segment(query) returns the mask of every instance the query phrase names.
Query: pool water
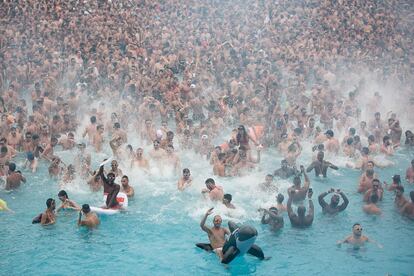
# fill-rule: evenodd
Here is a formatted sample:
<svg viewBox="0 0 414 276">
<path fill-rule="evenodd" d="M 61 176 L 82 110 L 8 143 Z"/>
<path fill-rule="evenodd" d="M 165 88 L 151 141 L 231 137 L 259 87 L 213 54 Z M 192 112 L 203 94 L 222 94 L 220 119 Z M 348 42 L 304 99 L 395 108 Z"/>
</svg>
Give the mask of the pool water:
<svg viewBox="0 0 414 276">
<path fill-rule="evenodd" d="M 190 167 L 194 179 L 193 186 L 183 192 L 178 192 L 176 186 L 177 178 L 166 171 L 155 171 L 149 176 L 135 170 L 131 171 L 125 164 L 119 165 L 129 177 L 136 193 L 126 213 L 110 216 L 100 216 L 101 224 L 97 229 L 91 230 L 77 227 L 77 213 L 68 211 L 60 213 L 55 226 L 43 227 L 31 224 L 32 218 L 44 210 L 46 198 L 53 197 L 58 201 L 57 194 L 59 190 L 57 181 L 47 178 L 47 164 L 42 163 L 36 176 L 26 171 L 27 183 L 18 190 L 10 193 L 0 190 L 0 198 L 4 199 L 15 213 L 0 213 L 0 241 L 2 252 L 0 260 L 0 275 L 119 275 L 247 275 L 351 275 L 355 274 L 370 275 L 414 275 L 414 222 L 400 216 L 393 205 L 394 193 L 386 192 L 380 205 L 384 215 L 377 217 L 365 215 L 362 211 L 362 196 L 355 192 L 360 172 L 342 167 L 337 171 L 328 171 L 328 179 L 318 179 L 310 173 L 311 183 L 314 191 L 315 215 L 313 226 L 307 229 L 293 229 L 285 213 L 285 227 L 278 233 L 271 233 L 267 226 L 260 225 L 259 207 L 268 207 L 276 201 L 274 195 L 268 195 L 258 191 L 258 184 L 264 181 L 265 174 L 273 172 L 280 164 L 281 157 L 272 150 L 263 153 L 260 169 L 244 177 L 216 179 L 226 192 L 231 193 L 237 209 L 232 214 L 220 204 L 213 204 L 203 199 L 200 192 L 204 185 L 204 180 L 213 174 L 207 161 L 189 152 L 180 153 L 182 167 Z M 256 242 L 271 259 L 267 261 L 261 261 L 249 255 L 237 258 L 227 266 L 220 264 L 216 256 L 195 247 L 196 242 L 208 242 L 207 236 L 198 226 L 204 213 L 210 206 L 216 206 L 214 213 L 206 222 L 211 225 L 214 214 L 222 215 L 224 225 L 232 216 L 235 221 L 251 224 L 257 228 L 259 235 Z M 342 188 L 351 202 L 346 210 L 337 216 L 323 215 L 316 196 L 332 187 Z M 354 250 L 345 245 L 340 248 L 336 247 L 336 241 L 349 235 L 354 222 L 360 222 L 366 235 L 382 244 L 383 250 L 371 244 L 360 250 Z M 98 206 L 102 203 L 102 194 L 90 192 L 83 181 L 78 180 L 65 188 L 71 198 L 80 204 L 87 203 Z M 413 153 L 401 151 L 394 156 L 395 167 L 377 170 L 381 179 L 390 182 L 392 175 L 399 174 L 403 177 Z M 287 201 L 286 189 L 291 184 L 287 181 L 276 181 Z M 310 164 L 310 153 L 305 152 L 299 163 Z M 70 162 L 73 155 L 63 152 L 56 152 L 66 161 Z M 406 198 L 414 187 L 404 182 Z M 98 164 L 103 158 L 103 154 L 93 156 L 93 163 Z M 342 164 L 344 160 L 330 157 L 329 162 Z"/>
</svg>

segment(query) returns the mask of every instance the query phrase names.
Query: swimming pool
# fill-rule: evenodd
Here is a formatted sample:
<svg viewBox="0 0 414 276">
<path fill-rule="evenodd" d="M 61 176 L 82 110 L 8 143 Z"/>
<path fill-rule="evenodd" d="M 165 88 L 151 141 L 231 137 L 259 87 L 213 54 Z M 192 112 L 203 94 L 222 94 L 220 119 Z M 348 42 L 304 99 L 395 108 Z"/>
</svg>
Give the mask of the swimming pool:
<svg viewBox="0 0 414 276">
<path fill-rule="evenodd" d="M 261 246 L 266 256 L 273 257 L 268 261 L 260 261 L 250 256 L 238 257 L 227 267 L 220 264 L 216 256 L 195 247 L 195 243 L 208 241 L 206 234 L 199 227 L 200 218 L 212 204 L 203 200 L 200 194 L 205 179 L 213 175 L 207 162 L 188 152 L 181 155 L 182 167 L 190 167 L 194 178 L 193 186 L 183 192 L 176 191 L 177 177 L 157 173 L 149 177 L 135 171 L 129 173 L 125 166 L 120 166 L 129 176 L 136 193 L 135 198 L 130 203 L 128 212 L 112 216 L 101 216 L 100 228 L 90 231 L 76 226 L 77 212 L 62 212 L 55 226 L 45 227 L 31 224 L 32 218 L 45 209 L 45 200 L 49 197 L 57 198 L 58 186 L 56 182 L 48 178 L 45 164 L 41 165 L 37 176 L 25 171 L 28 182 L 20 190 L 9 193 L 0 190 L 0 198 L 5 199 L 16 214 L 0 213 L 0 242 L 3 254 L 0 260 L 0 275 L 98 275 L 114 273 L 122 275 L 128 274 L 137 275 L 208 275 L 212 274 L 225 275 L 350 275 L 354 274 L 377 275 L 412 275 L 414 268 L 414 253 L 412 249 L 414 242 L 414 223 L 400 216 L 393 206 L 393 193 L 385 192 L 384 199 L 380 206 L 384 213 L 382 217 L 372 217 L 361 213 L 362 197 L 355 192 L 360 172 L 341 167 L 338 172 L 328 172 L 328 180 L 317 179 L 311 174 L 311 185 L 314 189 L 315 219 L 312 227 L 304 230 L 293 229 L 285 213 L 285 228 L 275 235 L 265 226 L 260 225 L 260 217 L 256 209 L 261 206 L 267 207 L 275 201 L 273 195 L 265 195 L 258 191 L 257 184 L 263 181 L 266 173 L 274 171 L 281 158 L 271 150 L 263 155 L 261 169 L 245 177 L 229 179 L 214 179 L 233 195 L 233 201 L 238 209 L 233 215 L 240 222 L 246 222 L 255 226 L 259 233 L 256 243 Z M 323 215 L 317 201 L 317 195 L 331 187 L 341 188 L 349 197 L 350 203 L 346 211 L 336 216 Z M 371 244 L 362 250 L 355 251 L 344 246 L 337 248 L 336 241 L 350 234 L 352 225 L 355 221 L 362 224 L 364 234 L 384 245 L 382 250 Z M 101 204 L 101 194 L 92 194 L 85 185 L 79 181 L 66 188 L 71 199 L 79 203 Z M 392 175 L 398 173 L 403 176 L 413 154 L 404 152 L 394 156 L 396 167 L 378 170 L 381 179 L 389 182 Z M 223 216 L 223 224 L 227 223 L 229 216 L 228 211 L 218 204 L 214 212 Z M 287 181 L 280 181 L 281 191 L 286 195 Z M 57 152 L 66 161 L 72 157 L 65 152 Z M 404 182 L 406 196 L 414 188 Z M 93 156 L 93 163 L 98 164 L 103 155 Z M 309 164 L 309 155 L 305 154 L 304 164 Z M 206 222 L 211 226 L 212 215 Z M 330 158 L 333 163 L 341 161 Z"/>
</svg>

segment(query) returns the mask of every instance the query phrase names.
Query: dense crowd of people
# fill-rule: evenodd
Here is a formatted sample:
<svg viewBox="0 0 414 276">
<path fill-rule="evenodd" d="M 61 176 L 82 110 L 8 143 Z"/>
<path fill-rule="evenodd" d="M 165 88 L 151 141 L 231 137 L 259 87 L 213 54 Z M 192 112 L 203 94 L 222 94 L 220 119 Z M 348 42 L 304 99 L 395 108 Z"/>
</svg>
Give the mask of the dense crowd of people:
<svg viewBox="0 0 414 276">
<path fill-rule="evenodd" d="M 312 224 L 314 216 L 313 193 L 307 173 L 314 171 L 316 176 L 327 177 L 328 169 L 339 170 L 340 166 L 324 159 L 339 155 L 349 158 L 346 167 L 362 171 L 357 189 L 366 203 L 361 209 L 370 215 L 383 213 L 378 203 L 386 191 L 395 191 L 395 204 L 401 214 L 414 220 L 414 192 L 410 193 L 411 202 L 405 198 L 403 182 L 414 184 L 414 160 L 408 165 L 405 176 L 395 175 L 390 186 L 377 178 L 376 170 L 394 165 L 392 158 L 395 152 L 405 150 L 412 156 L 414 141 L 412 114 L 406 113 L 414 107 L 414 56 L 412 23 L 408 16 L 413 9 L 409 1 L 269 1 L 178 1 L 174 0 L 92 1 L 21 1 L 5 0 L 0 7 L 0 114 L 0 174 L 5 180 L 4 189 L 15 190 L 27 179 L 22 175 L 36 174 L 38 166 L 47 166 L 50 177 L 55 178 L 62 189 L 78 176 L 95 192 L 104 192 L 107 196 L 104 208 L 120 208 L 116 196 L 121 192 L 133 198 L 134 190 L 126 173 L 139 169 L 150 174 L 153 168 L 170 168 L 178 178 L 177 188 L 182 192 L 192 185 L 191 167 L 182 169 L 180 158 L 183 152 L 193 152 L 209 162 L 213 178 L 244 176 L 260 166 L 262 152 L 275 149 L 283 158 L 281 166 L 268 174 L 258 188 L 277 197 L 277 204 L 269 209 L 261 207 L 262 221 L 274 231 L 284 227 L 283 212 L 287 211 L 292 227 L 306 227 Z M 324 213 L 334 214 L 345 210 L 349 202 L 342 190 L 332 188 L 317 198 Z M 96 226 L 100 221 L 87 203 L 79 207 L 63 189 L 58 195 L 63 207 L 80 211 L 78 225 Z M 201 228 L 208 233 L 211 243 L 209 248 L 222 257 L 221 248 L 229 231 L 221 226 L 221 217 L 216 215 L 212 229 L 204 225 L 211 208 L 202 219 Z M 232 196 L 212 178 L 208 177 L 203 194 L 207 200 L 218 201 L 233 209 Z M 403 114 L 391 111 L 382 91 L 371 91 L 366 76 L 384 86 L 391 84 L 394 88 L 392 99 Z M 109 172 L 102 166 L 93 169 L 91 155 L 109 151 L 113 158 Z M 47 199 L 47 210 L 34 220 L 45 225 L 56 223 L 54 199 Z M 361 234 L 361 225 L 354 224 L 353 235 L 340 242 L 360 244 L 370 240 Z M 310 142 L 314 155 L 307 168 L 296 162 Z M 74 152 L 75 159 L 68 165 L 55 153 L 57 149 Z M 284 192 L 278 186 L 276 178 L 293 180 L 293 186 Z M 21 155 L 26 159 L 24 167 L 18 169 L 15 161 Z M 0 199 L 0 210 L 9 210 L 6 203 Z M 140 141 L 135 149 L 130 140 Z M 285 207 L 283 192 L 289 198 Z M 328 194 L 333 194 L 329 202 L 324 199 Z M 227 130 L 231 131 L 230 137 L 224 137 Z"/>
</svg>

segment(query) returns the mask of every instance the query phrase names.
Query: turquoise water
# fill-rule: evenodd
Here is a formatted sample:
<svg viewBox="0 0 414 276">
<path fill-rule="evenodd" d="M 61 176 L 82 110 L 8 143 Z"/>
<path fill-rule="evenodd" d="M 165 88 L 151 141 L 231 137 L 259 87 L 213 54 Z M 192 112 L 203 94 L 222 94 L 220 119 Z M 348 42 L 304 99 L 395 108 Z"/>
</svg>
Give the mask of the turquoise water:
<svg viewBox="0 0 414 276">
<path fill-rule="evenodd" d="M 273 257 L 268 261 L 260 261 L 250 256 L 239 257 L 228 266 L 221 265 L 216 256 L 195 248 L 194 243 L 208 241 L 206 234 L 199 229 L 199 222 L 207 208 L 214 205 L 202 199 L 200 192 L 206 178 L 212 175 L 208 163 L 191 153 L 180 154 L 183 167 L 190 166 L 194 180 L 193 186 L 184 192 L 178 192 L 176 188 L 177 177 L 155 171 L 152 177 L 136 171 L 129 171 L 121 164 L 121 169 L 127 172 L 136 191 L 136 197 L 130 202 L 128 212 L 112 216 L 101 216 L 101 224 L 97 230 L 79 229 L 76 224 L 77 213 L 67 211 L 59 215 L 56 225 L 48 227 L 31 224 L 31 219 L 45 208 L 45 199 L 53 196 L 57 201 L 58 183 L 48 178 L 45 164 L 40 166 L 40 172 L 35 175 L 25 171 L 28 182 L 20 190 L 9 193 L 0 190 L 0 197 L 6 200 L 15 214 L 0 213 L 0 242 L 2 250 L 0 261 L 0 275 L 107 275 L 111 273 L 139 275 L 208 275 L 212 274 L 225 275 L 334 275 L 351 275 L 356 273 L 366 275 L 412 275 L 414 268 L 414 223 L 400 216 L 393 206 L 394 193 L 385 192 L 384 199 L 380 206 L 384 214 L 379 217 L 366 216 L 362 211 L 362 196 L 355 192 L 360 172 L 341 167 L 338 172 L 329 171 L 327 180 L 317 179 L 311 174 L 311 185 L 314 190 L 314 201 L 317 205 L 317 194 L 332 187 L 341 188 L 349 197 L 350 203 L 346 211 L 336 216 L 322 215 L 320 206 L 316 205 L 315 220 L 311 228 L 302 230 L 292 228 L 285 213 L 285 228 L 276 235 L 260 224 L 257 208 L 261 206 L 270 206 L 274 201 L 273 195 L 266 195 L 258 191 L 257 185 L 264 180 L 264 175 L 274 170 L 280 162 L 280 157 L 271 151 L 264 154 L 260 169 L 245 177 L 229 179 L 215 179 L 228 192 L 233 193 L 233 202 L 239 209 L 232 215 L 222 206 L 217 204 L 215 211 L 223 216 L 223 223 L 227 223 L 230 215 L 236 217 L 236 221 L 249 223 L 255 226 L 259 233 L 256 243 L 261 246 L 266 256 Z M 338 248 L 335 242 L 350 234 L 354 222 L 360 222 L 366 235 L 382 244 L 385 248 L 379 249 L 374 245 L 369 245 L 363 250 L 355 251 L 345 246 Z M 81 204 L 101 205 L 101 194 L 92 194 L 81 180 L 65 188 L 72 199 Z M 413 154 L 404 152 L 394 157 L 397 166 L 377 171 L 381 179 L 389 182 L 392 175 L 398 173 L 403 176 Z M 286 189 L 289 183 L 282 180 L 279 184 L 286 198 Z M 404 182 L 406 197 L 413 187 Z M 66 161 L 73 157 L 66 153 L 58 152 Z M 102 156 L 93 156 L 93 163 L 97 165 Z M 330 158 L 330 162 L 342 164 L 343 160 Z M 304 164 L 309 164 L 309 158 L 303 157 Z M 206 221 L 211 226 L 212 216 Z"/>
</svg>

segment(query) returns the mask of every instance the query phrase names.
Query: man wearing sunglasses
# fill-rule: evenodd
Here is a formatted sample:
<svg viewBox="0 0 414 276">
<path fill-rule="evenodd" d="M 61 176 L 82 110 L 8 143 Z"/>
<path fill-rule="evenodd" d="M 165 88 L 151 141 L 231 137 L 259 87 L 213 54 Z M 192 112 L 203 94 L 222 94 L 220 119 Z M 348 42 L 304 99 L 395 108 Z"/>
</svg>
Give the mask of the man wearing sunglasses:
<svg viewBox="0 0 414 276">
<path fill-rule="evenodd" d="M 339 246 L 344 243 L 347 243 L 353 245 L 357 250 L 361 245 L 362 247 L 365 243 L 370 242 L 374 243 L 380 248 L 382 248 L 382 245 L 364 235 L 362 235 L 362 231 L 363 229 L 360 223 L 355 223 L 352 228 L 352 235 L 349 236 L 343 240 L 338 241 L 337 244 Z"/>
</svg>

